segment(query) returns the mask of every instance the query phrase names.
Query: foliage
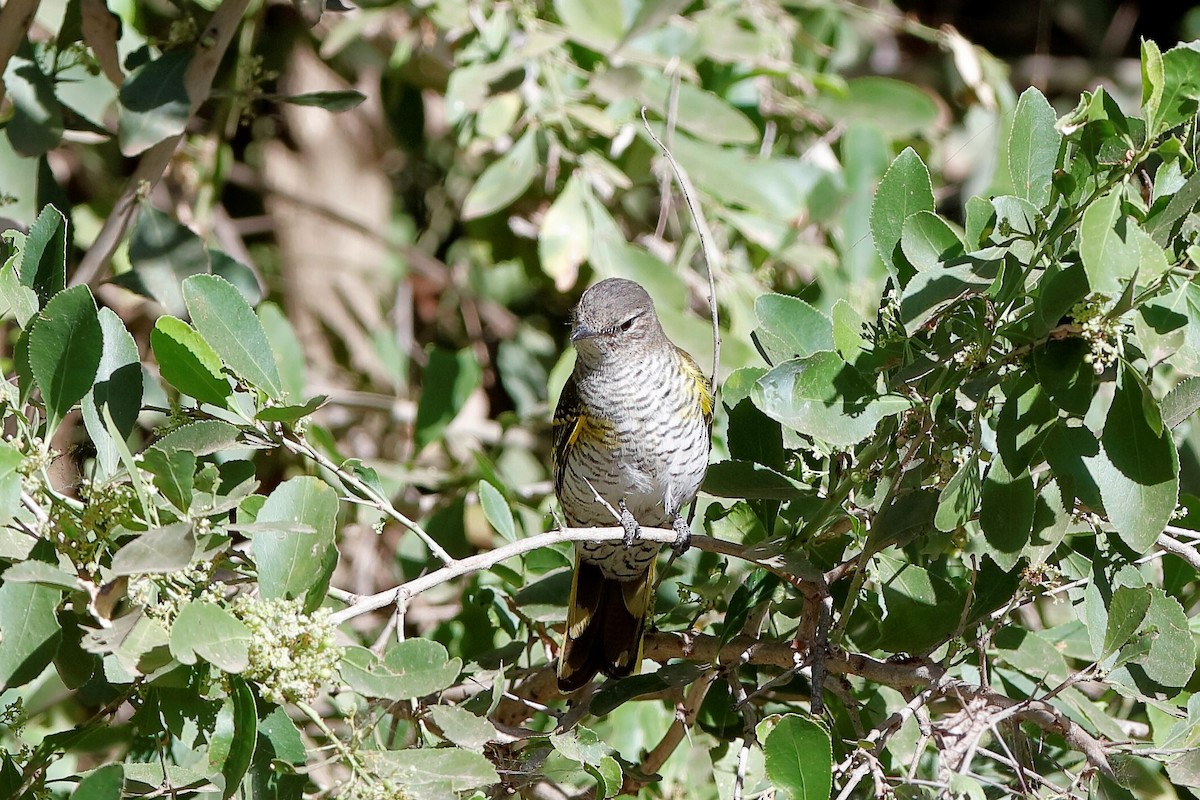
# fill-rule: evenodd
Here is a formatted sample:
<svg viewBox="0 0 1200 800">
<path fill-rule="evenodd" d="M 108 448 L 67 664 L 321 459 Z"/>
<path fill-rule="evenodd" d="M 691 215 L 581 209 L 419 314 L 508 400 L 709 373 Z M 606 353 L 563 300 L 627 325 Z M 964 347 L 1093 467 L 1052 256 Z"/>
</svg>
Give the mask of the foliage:
<svg viewBox="0 0 1200 800">
<path fill-rule="evenodd" d="M 239 2 L 109 10 L 81 0 L 29 32 L 0 11 L 0 45 L 16 36 L 4 76 L 10 106 L 0 154 L 9 217 L 0 287 L 7 336 L 0 471 L 0 797 L 491 797 L 507 792 L 708 797 L 776 792 L 792 796 L 1182 796 L 1200 786 L 1197 668 L 1200 316 L 1197 135 L 1200 47 L 1142 45 L 1141 87 L 1093 90 L 1062 114 L 1035 88 L 1013 98 L 1000 64 L 953 33 L 847 4 L 598 2 L 369 4 L 344 18 L 298 2 L 297 12 Z M 704 266 L 714 269 L 723 335 L 715 456 L 697 512 L 695 548 L 663 568 L 646 671 L 568 701 L 552 689 L 573 538 L 621 537 L 622 530 L 553 532 L 544 426 L 571 360 L 563 336 L 571 296 L 595 276 L 630 276 L 650 288 L 669 334 L 697 356 L 708 350 Z M 888 76 L 848 77 L 881 41 L 931 42 L 950 77 L 937 93 Z M 709 265 L 653 137 L 660 137 L 689 180 L 721 257 Z"/>
</svg>

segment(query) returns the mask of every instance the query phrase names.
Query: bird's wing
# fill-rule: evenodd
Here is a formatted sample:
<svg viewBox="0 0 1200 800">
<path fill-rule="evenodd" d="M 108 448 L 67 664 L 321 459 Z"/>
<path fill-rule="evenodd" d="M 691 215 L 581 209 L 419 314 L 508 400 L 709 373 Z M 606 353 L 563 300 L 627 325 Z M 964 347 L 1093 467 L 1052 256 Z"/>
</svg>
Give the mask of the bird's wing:
<svg viewBox="0 0 1200 800">
<path fill-rule="evenodd" d="M 563 388 L 552 421 L 552 460 L 554 472 L 554 486 L 556 494 L 560 496 L 568 453 L 578 438 L 586 421 L 575 378 L 571 374 Z"/>
<path fill-rule="evenodd" d="M 682 368 L 684 372 L 694 385 L 694 394 L 704 420 L 707 427 L 711 428 L 714 410 L 714 397 L 711 382 L 701 369 L 695 360 L 685 351 L 677 347 L 678 352 L 682 358 Z"/>
</svg>

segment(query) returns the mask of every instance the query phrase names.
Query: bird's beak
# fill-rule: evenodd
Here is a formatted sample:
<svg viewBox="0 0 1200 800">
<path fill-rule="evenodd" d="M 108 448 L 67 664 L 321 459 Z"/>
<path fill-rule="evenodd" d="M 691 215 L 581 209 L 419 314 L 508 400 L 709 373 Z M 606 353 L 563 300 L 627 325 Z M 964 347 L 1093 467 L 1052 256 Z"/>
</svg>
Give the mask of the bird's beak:
<svg viewBox="0 0 1200 800">
<path fill-rule="evenodd" d="M 596 337 L 599 332 L 581 323 L 577 323 L 572 331 L 571 337 L 571 341 L 575 342 Z"/>
</svg>

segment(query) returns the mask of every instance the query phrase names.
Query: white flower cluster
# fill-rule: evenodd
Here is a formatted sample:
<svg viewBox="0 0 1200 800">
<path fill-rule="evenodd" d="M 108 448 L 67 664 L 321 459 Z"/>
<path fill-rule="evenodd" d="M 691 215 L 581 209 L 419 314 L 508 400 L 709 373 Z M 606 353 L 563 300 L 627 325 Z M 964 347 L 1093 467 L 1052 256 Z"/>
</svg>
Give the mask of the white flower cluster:
<svg viewBox="0 0 1200 800">
<path fill-rule="evenodd" d="M 1119 357 L 1123 355 L 1124 336 L 1129 325 L 1118 318 L 1110 318 L 1103 311 L 1101 299 L 1090 297 L 1072 307 L 1071 315 L 1080 326 L 1082 338 L 1089 344 L 1090 352 L 1084 356 L 1085 361 L 1091 364 L 1094 372 L 1099 375 L 1115 365 Z"/>
<path fill-rule="evenodd" d="M 341 656 L 341 649 L 336 643 L 334 626 L 329 622 L 329 609 L 319 609 L 310 615 L 302 613 L 300 600 L 258 598 L 243 595 L 234 602 L 232 610 L 250 630 L 249 663 L 245 676 L 259 685 L 264 699 L 279 704 L 290 702 L 308 702 L 316 696 L 322 686 L 333 678 Z"/>
<path fill-rule="evenodd" d="M 388 779 L 372 780 L 366 780 L 356 779 L 337 794 L 338 800 L 403 800 L 408 796 L 401 786 Z"/>
</svg>

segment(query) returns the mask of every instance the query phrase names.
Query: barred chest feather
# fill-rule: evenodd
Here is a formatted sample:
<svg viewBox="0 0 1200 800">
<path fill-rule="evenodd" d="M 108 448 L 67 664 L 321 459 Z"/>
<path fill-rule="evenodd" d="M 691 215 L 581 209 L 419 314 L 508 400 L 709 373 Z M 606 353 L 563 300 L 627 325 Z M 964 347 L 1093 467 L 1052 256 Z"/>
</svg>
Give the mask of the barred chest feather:
<svg viewBox="0 0 1200 800">
<path fill-rule="evenodd" d="M 581 437 L 568 455 L 562 490 L 562 504 L 571 524 L 605 526 L 614 524 L 612 513 L 594 498 L 597 492 L 615 509 L 622 499 L 641 526 L 669 527 L 676 512 L 695 496 L 706 470 L 709 452 L 709 434 L 704 412 L 703 385 L 694 379 L 695 367 L 672 347 L 641 358 L 575 375 L 582 405 L 600 418 L 591 436 Z M 639 544 L 623 553 L 624 546 L 592 543 L 583 548 L 586 559 L 618 570 L 611 577 L 628 578 L 628 570 L 644 570 L 657 552 L 657 545 Z"/>
</svg>

